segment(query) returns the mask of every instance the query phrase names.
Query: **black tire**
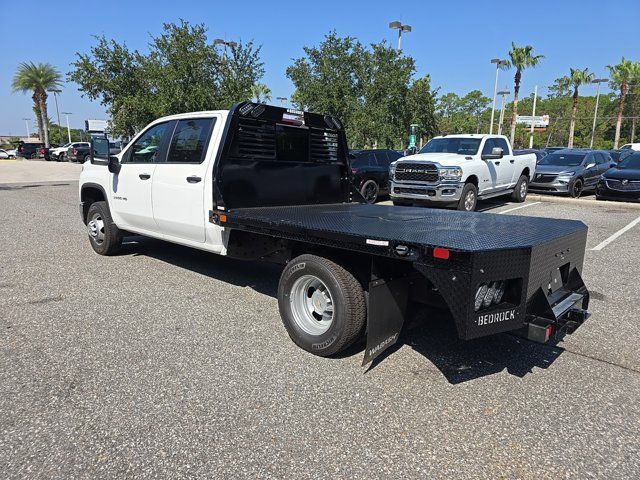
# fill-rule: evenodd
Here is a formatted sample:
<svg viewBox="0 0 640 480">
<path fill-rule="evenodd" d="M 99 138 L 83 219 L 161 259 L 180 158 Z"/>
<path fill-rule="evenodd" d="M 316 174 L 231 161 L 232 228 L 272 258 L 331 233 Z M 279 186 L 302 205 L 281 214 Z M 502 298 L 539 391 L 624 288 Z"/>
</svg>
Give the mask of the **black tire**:
<svg viewBox="0 0 640 480">
<path fill-rule="evenodd" d="M 87 214 L 86 222 L 88 230 L 90 243 L 96 253 L 107 256 L 115 254 L 122 247 L 122 233 L 114 223 L 109 210 L 108 205 L 104 200 L 91 204 Z"/>
<path fill-rule="evenodd" d="M 582 180 L 583 179 L 577 178 L 571 184 L 569 188 L 569 193 L 570 197 L 575 198 L 579 198 L 581 195 L 584 189 L 584 184 Z"/>
<path fill-rule="evenodd" d="M 85 163 L 90 160 L 90 154 L 86 154 L 83 158 L 83 163 Z"/>
<path fill-rule="evenodd" d="M 398 201 L 394 201 L 392 202 L 394 206 L 412 206 L 412 204 L 410 203 Z"/>
<path fill-rule="evenodd" d="M 525 202 L 528 191 L 528 186 L 529 180 L 526 175 L 521 175 L 515 187 L 514 191 L 511 196 L 512 200 L 516 202 L 520 203 Z"/>
<path fill-rule="evenodd" d="M 462 191 L 460 199 L 457 206 L 457 210 L 466 211 L 475 211 L 477 205 L 477 201 L 478 191 L 476 186 L 471 183 L 467 183 L 464 187 Z M 468 202 L 468 198 L 469 196 L 472 202 Z"/>
<path fill-rule="evenodd" d="M 60 153 L 57 157 L 58 160 L 56 161 L 60 162 L 64 161 L 64 153 Z"/>
<path fill-rule="evenodd" d="M 373 204 L 377 200 L 379 193 L 379 186 L 375 180 L 369 179 L 364 182 L 360 190 L 360 192 L 368 204 Z"/>
<path fill-rule="evenodd" d="M 306 254 L 297 257 L 288 263 L 281 276 L 278 288 L 278 302 L 282 321 L 291 339 L 301 348 L 315 355 L 323 357 L 333 355 L 347 348 L 362 334 L 366 319 L 366 305 L 364 292 L 362 286 L 348 270 L 328 259 L 313 255 Z M 321 289 L 304 288 L 305 283 L 310 276 L 319 279 L 329 293 L 330 302 L 325 303 L 332 306 L 332 318 L 326 331 L 312 333 L 305 329 L 305 322 L 300 320 L 296 300 L 300 295 L 305 296 L 303 303 L 310 302 L 315 303 L 314 297 Z M 320 319 L 314 313 L 309 316 L 317 320 L 319 325 Z"/>
</svg>

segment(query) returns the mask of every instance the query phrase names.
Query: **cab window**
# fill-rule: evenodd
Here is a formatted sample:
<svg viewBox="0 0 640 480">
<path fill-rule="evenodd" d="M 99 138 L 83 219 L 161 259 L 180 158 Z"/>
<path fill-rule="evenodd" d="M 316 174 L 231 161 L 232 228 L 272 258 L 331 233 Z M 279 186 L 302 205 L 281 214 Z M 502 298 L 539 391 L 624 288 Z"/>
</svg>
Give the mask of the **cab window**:
<svg viewBox="0 0 640 480">
<path fill-rule="evenodd" d="M 158 161 L 159 151 L 162 145 L 162 141 L 164 137 L 168 124 L 166 123 L 162 123 L 153 126 L 147 130 L 144 134 L 135 141 L 131 147 L 129 156 L 126 163 L 153 163 Z"/>
<path fill-rule="evenodd" d="M 177 125 L 173 134 L 167 157 L 167 163 L 202 163 L 205 155 L 211 130 L 214 123 L 215 119 L 211 118 L 202 118 L 200 119 L 188 119 L 178 121 Z"/>
</svg>

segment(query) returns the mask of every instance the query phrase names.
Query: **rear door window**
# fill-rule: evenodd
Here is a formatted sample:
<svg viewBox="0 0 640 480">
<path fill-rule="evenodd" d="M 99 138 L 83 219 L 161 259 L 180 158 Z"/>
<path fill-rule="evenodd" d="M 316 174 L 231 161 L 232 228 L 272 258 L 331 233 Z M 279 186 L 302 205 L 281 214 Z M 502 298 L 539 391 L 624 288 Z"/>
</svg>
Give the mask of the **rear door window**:
<svg viewBox="0 0 640 480">
<path fill-rule="evenodd" d="M 201 118 L 199 119 L 187 119 L 178 121 L 173 134 L 167 157 L 167 163 L 184 163 L 199 164 L 204 160 L 206 149 L 215 118 Z"/>
</svg>

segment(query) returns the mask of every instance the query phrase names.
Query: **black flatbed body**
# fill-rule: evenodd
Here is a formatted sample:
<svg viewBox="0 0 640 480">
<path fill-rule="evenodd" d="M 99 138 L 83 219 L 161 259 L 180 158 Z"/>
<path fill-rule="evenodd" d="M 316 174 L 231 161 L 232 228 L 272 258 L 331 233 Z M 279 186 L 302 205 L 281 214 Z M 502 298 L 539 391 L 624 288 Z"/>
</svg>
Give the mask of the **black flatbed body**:
<svg viewBox="0 0 640 480">
<path fill-rule="evenodd" d="M 226 225 L 232 227 L 300 241 L 320 242 L 355 250 L 380 251 L 380 247 L 402 244 L 419 247 L 440 247 L 461 252 L 481 252 L 529 248 L 550 243 L 578 232 L 586 233 L 587 227 L 580 221 L 445 210 L 416 207 L 405 207 L 350 203 L 335 204 L 282 206 L 230 209 Z"/>
</svg>

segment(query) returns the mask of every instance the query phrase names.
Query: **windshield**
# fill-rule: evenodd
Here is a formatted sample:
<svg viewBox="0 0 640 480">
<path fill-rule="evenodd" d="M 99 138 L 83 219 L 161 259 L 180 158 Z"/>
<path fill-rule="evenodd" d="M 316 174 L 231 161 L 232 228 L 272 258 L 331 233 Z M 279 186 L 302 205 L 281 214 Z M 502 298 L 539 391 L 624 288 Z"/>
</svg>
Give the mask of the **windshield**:
<svg viewBox="0 0 640 480">
<path fill-rule="evenodd" d="M 622 169 L 640 169 L 640 154 L 633 154 L 628 156 L 618 164 L 617 168 Z"/>
<path fill-rule="evenodd" d="M 551 153 L 539 161 L 539 165 L 564 166 L 576 166 L 580 165 L 585 158 L 586 154 L 573 154 L 555 153 Z"/>
<path fill-rule="evenodd" d="M 481 139 L 469 138 L 459 138 L 452 137 L 448 138 L 437 138 L 430 141 L 421 149 L 419 153 L 452 153 L 462 155 L 475 155 L 478 151 Z"/>
</svg>

